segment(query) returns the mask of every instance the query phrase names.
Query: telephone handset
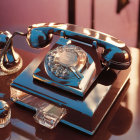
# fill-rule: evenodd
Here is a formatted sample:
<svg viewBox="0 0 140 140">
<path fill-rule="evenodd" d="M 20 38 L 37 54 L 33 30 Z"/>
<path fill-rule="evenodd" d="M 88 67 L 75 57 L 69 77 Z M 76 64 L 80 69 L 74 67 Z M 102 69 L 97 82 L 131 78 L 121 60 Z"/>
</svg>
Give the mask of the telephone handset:
<svg viewBox="0 0 140 140">
<path fill-rule="evenodd" d="M 120 69 L 118 70 L 127 69 L 131 64 L 131 57 L 130 52 L 128 48 L 125 44 L 125 43 L 107 34 L 91 29 L 84 28 L 69 24 L 57 24 L 53 23 L 47 24 L 43 23 L 45 24 L 35 24 L 29 27 L 28 30 L 27 39 L 30 45 L 31 46 L 35 48 L 45 47 L 49 42 L 50 44 L 53 35 L 59 35 L 64 37 L 74 39 L 83 42 L 93 45 L 93 47 L 97 48 L 99 46 L 104 48 L 104 52 L 102 54 L 102 62 L 109 64 L 108 66 L 111 68 Z"/>
</svg>

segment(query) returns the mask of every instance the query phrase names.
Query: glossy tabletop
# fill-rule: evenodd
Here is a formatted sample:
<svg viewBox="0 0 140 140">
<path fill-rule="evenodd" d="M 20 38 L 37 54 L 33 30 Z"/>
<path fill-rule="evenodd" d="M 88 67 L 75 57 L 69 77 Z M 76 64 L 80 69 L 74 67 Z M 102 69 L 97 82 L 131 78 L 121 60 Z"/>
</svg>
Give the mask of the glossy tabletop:
<svg viewBox="0 0 140 140">
<path fill-rule="evenodd" d="M 72 140 L 79 139 L 83 140 L 87 139 L 96 140 L 109 140 L 107 139 L 115 140 L 121 140 L 128 139 L 139 140 L 140 138 L 140 82 L 140 50 L 134 48 L 130 48 L 132 56 L 132 68 L 130 76 L 130 80 L 125 87 L 123 91 L 118 98 L 101 124 L 96 133 L 92 136 L 87 135 L 79 131 L 60 123 L 52 131 L 35 123 L 33 117 L 34 113 L 20 106 L 15 104 L 9 99 L 10 93 L 9 85 L 15 77 L 19 75 L 19 74 L 31 61 L 34 58 L 40 53 L 45 53 L 44 49 L 40 51 L 40 50 L 35 53 L 20 49 L 16 49 L 22 57 L 23 61 L 23 66 L 22 70 L 15 74 L 7 76 L 0 77 L 0 98 L 8 102 L 11 106 L 12 114 L 11 123 L 6 127 L 0 130 L 0 140 L 10 139 L 11 140 L 29 140 L 27 139 L 36 140 L 50 140 L 63 139 Z"/>
</svg>

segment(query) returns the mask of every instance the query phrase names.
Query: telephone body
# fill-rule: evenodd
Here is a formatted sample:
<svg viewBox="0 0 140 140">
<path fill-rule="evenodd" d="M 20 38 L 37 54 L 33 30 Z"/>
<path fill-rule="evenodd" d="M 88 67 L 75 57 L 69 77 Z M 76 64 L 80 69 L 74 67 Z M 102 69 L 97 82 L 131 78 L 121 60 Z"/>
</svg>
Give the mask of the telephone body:
<svg viewBox="0 0 140 140">
<path fill-rule="evenodd" d="M 92 135 L 98 127 L 114 102 L 129 79 L 131 60 L 131 55 L 129 50 L 125 43 L 109 35 L 92 29 L 84 28 L 72 24 L 42 23 L 40 24 L 36 24 L 29 26 L 27 36 L 27 41 L 32 48 L 40 48 L 49 47 L 49 50 L 46 55 L 36 59 L 15 79 L 11 85 L 11 99 L 15 102 L 21 105 L 36 111 L 35 120 L 40 124 L 51 129 L 55 127 L 59 121 L 86 133 Z M 57 41 L 51 45 L 54 37 L 59 37 Z M 44 119 L 40 118 L 44 117 Z"/>
<path fill-rule="evenodd" d="M 44 82 L 58 87 L 71 92 L 75 94 L 83 97 L 91 85 L 96 79 L 104 68 L 125 69 L 129 67 L 131 63 L 131 60 L 129 51 L 125 44 L 119 40 L 113 37 L 103 33 L 93 30 L 85 28 L 81 28 L 75 25 L 65 24 L 50 24 L 37 25 L 32 25 L 28 30 L 29 32 L 27 36 L 30 45 L 36 48 L 45 47 L 51 40 L 53 35 L 60 35 L 60 39 L 56 43 L 57 45 L 52 48 L 47 55 L 42 65 L 45 65 L 45 71 L 48 75 L 45 77 L 41 77 L 40 71 L 37 69 L 33 75 L 34 78 Z M 102 56 L 100 58 L 96 51 L 100 45 L 104 50 L 100 52 Z"/>
</svg>

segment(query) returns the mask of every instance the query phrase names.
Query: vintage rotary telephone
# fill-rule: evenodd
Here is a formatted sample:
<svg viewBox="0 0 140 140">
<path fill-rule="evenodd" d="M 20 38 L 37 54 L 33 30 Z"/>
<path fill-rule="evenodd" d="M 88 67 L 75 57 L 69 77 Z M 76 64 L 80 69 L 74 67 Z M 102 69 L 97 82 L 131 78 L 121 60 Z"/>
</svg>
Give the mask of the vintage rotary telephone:
<svg viewBox="0 0 140 140">
<path fill-rule="evenodd" d="M 131 57 L 130 52 L 125 43 L 109 35 L 92 29 L 84 28 L 74 25 L 70 24 L 44 23 L 39 24 L 35 24 L 29 27 L 27 33 L 15 32 L 9 39 L 6 44 L 0 57 L 1 58 L 7 54 L 9 49 L 11 50 L 12 37 L 17 34 L 19 35 L 26 36 L 27 41 L 31 47 L 35 48 L 39 48 L 50 47 L 50 49 L 44 58 L 35 63 L 34 61 L 15 79 L 11 85 L 11 99 L 15 102 L 26 107 L 36 111 L 35 119 L 38 123 L 47 127 L 51 129 L 55 127 L 60 120 L 64 123 L 89 134 L 93 134 L 97 127 L 116 98 L 127 81 L 129 76 L 128 76 L 130 71 L 129 67 L 131 64 Z M 120 85 L 120 89 L 115 90 L 115 92 L 110 96 L 111 90 L 115 85 L 115 82 L 109 85 L 101 84 L 100 80 L 104 72 L 109 70 L 113 71 L 112 73 L 116 75 L 122 75 L 122 70 L 127 73 L 124 77 Z M 111 100 L 108 101 L 105 108 L 99 114 L 99 109 L 102 103 L 103 104 L 108 100 L 109 96 Z M 59 38 L 53 45 L 48 45 L 53 41 L 53 37 L 59 36 Z M 0 42 L 2 42 L 3 37 L 5 32 L 1 32 L 0 37 Z M 99 93 L 95 91 L 100 91 L 104 93 L 98 97 Z M 80 114 L 82 121 L 77 118 Z M 89 123 L 94 122 L 93 126 Z M 15 56 L 13 52 L 11 56 Z M 27 78 L 29 82 L 25 82 Z M 92 109 L 91 105 L 95 105 Z M 72 115 L 74 118 L 73 120 Z"/>
<path fill-rule="evenodd" d="M 93 30 L 91 30 L 68 24 L 54 24 L 48 24 L 39 25 L 41 24 L 29 26 L 28 32 L 27 39 L 30 45 L 31 46 L 36 48 L 45 47 L 51 42 L 53 35 L 59 35 L 61 36 L 58 42 L 59 42 L 57 46 L 50 50 L 50 52 L 46 55 L 45 62 L 45 69 L 48 76 L 44 77 L 41 77 L 40 71 L 36 70 L 34 73 L 34 78 L 44 82 L 74 93 L 80 96 L 84 96 L 87 91 L 91 85 L 96 79 L 99 75 L 103 69 L 112 68 L 119 70 L 127 69 L 130 66 L 131 62 L 130 52 L 124 43 L 117 39 L 113 37 L 103 33 Z M 103 48 L 100 58 L 96 52 L 99 46 Z M 75 28 L 77 32 L 74 32 Z"/>
</svg>

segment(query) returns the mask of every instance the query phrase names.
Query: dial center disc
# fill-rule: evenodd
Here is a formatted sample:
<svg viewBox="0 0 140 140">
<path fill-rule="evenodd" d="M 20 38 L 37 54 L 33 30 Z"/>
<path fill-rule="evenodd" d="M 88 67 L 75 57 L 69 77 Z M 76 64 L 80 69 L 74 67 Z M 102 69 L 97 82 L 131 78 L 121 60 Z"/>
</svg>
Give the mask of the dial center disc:
<svg viewBox="0 0 140 140">
<path fill-rule="evenodd" d="M 59 64 L 63 65 L 67 67 L 74 66 L 76 65 L 78 61 L 78 57 L 77 53 L 73 51 L 74 52 L 70 52 L 65 50 L 62 52 L 58 52 L 57 56 L 55 60 L 55 61 L 61 63 Z"/>
</svg>

